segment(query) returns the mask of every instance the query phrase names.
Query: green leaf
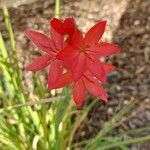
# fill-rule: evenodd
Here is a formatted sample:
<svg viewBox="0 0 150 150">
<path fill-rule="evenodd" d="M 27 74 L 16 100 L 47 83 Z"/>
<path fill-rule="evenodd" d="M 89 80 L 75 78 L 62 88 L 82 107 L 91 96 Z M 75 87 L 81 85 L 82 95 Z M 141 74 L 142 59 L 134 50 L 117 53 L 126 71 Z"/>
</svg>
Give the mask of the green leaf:
<svg viewBox="0 0 150 150">
<path fill-rule="evenodd" d="M 150 141 L 150 136 L 145 136 L 143 137 L 133 138 L 125 141 L 121 141 L 119 140 L 110 144 L 108 144 L 108 143 L 103 146 L 99 147 L 100 148 L 95 148 L 95 150 L 106 150 L 118 147 L 122 147 L 122 145 L 125 149 L 125 146 L 137 143 L 146 141 Z"/>
<path fill-rule="evenodd" d="M 134 99 L 132 100 L 131 100 L 129 104 L 126 106 L 118 113 L 109 121 L 104 124 L 104 128 L 100 131 L 99 132 L 96 136 L 95 138 L 91 139 L 91 141 L 85 146 L 84 150 L 89 150 L 94 148 L 95 146 L 95 142 L 96 144 L 98 140 L 99 141 L 103 138 L 114 128 L 119 124 L 119 122 L 125 114 L 127 114 L 135 104 L 136 103 Z"/>
<path fill-rule="evenodd" d="M 71 100 L 71 95 L 69 90 L 68 88 L 64 88 L 62 92 L 62 94 L 64 97 L 64 98 L 58 101 L 56 109 L 55 122 L 55 128 L 56 142 L 57 148 L 59 145 L 59 134 L 58 136 L 59 132 L 59 128 L 60 124 L 62 121 L 64 116 L 67 111 L 68 110 L 66 110 L 69 104 L 70 98 Z"/>
</svg>

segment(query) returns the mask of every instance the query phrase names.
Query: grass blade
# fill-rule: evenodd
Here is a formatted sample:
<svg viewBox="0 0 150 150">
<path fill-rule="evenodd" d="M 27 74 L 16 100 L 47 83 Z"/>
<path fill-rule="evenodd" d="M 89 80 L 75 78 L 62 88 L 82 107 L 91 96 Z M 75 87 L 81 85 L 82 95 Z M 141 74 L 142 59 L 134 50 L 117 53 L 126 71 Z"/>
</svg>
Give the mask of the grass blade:
<svg viewBox="0 0 150 150">
<path fill-rule="evenodd" d="M 94 148 L 95 144 L 99 141 L 105 136 L 108 135 L 106 134 L 110 132 L 108 131 L 110 131 L 115 127 L 117 126 L 119 122 L 125 114 L 127 114 L 130 110 L 135 104 L 135 100 L 131 100 L 131 102 L 126 106 L 117 114 L 108 122 L 104 124 L 104 128 L 98 133 L 96 137 L 91 140 L 92 141 L 88 143 L 84 149 L 85 150 L 89 150 Z"/>
</svg>

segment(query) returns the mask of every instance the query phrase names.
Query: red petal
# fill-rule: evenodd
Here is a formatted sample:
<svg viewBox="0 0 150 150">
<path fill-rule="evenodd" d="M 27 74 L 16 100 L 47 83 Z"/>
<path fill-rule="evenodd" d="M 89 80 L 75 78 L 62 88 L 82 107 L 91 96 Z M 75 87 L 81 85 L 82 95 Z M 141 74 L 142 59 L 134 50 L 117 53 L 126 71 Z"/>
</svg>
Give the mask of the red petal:
<svg viewBox="0 0 150 150">
<path fill-rule="evenodd" d="M 96 60 L 91 60 L 91 59 L 86 57 L 86 63 L 87 67 L 92 74 L 104 83 L 107 83 L 107 77 L 104 69 L 102 64 L 97 60 L 95 59 Z"/>
<path fill-rule="evenodd" d="M 51 37 L 55 46 L 55 47 L 57 50 L 61 50 L 63 46 L 63 40 L 64 36 L 58 33 L 51 27 L 50 31 L 51 35 Z"/>
<path fill-rule="evenodd" d="M 88 77 L 86 78 L 84 78 L 84 83 L 86 88 L 89 92 L 95 96 L 100 98 L 101 99 L 105 101 L 107 101 L 107 94 L 104 89 L 98 81 L 98 80 L 95 79 L 91 77 L 90 78 Z"/>
<path fill-rule="evenodd" d="M 74 46 L 80 49 L 81 48 L 83 47 L 83 37 L 81 32 L 79 31 L 81 30 L 76 30 L 72 37 L 72 41 Z"/>
<path fill-rule="evenodd" d="M 78 107 L 82 106 L 86 92 L 86 90 L 83 82 L 82 79 L 76 82 L 72 91 L 73 95 L 73 98 L 75 102 Z"/>
<path fill-rule="evenodd" d="M 31 30 L 26 30 L 25 32 L 27 36 L 37 47 L 51 55 L 52 55 L 55 53 L 51 50 L 53 49 L 53 45 L 51 39 L 47 36 L 39 32 Z"/>
<path fill-rule="evenodd" d="M 73 83 L 72 75 L 70 71 L 69 71 L 65 73 L 61 75 L 61 76 L 56 83 L 52 85 L 53 84 L 49 84 L 48 87 L 49 90 L 54 89 L 61 88 L 71 83 L 72 81 Z"/>
<path fill-rule="evenodd" d="M 102 65 L 106 73 L 107 74 L 115 70 L 115 66 L 114 66 L 111 64 L 102 63 Z"/>
<path fill-rule="evenodd" d="M 89 52 L 89 53 L 94 54 L 100 56 L 110 56 L 110 55 L 118 53 L 120 50 L 119 46 L 115 44 L 103 43 L 105 42 L 101 43 L 93 47 Z"/>
<path fill-rule="evenodd" d="M 64 21 L 63 26 L 65 33 L 69 34 L 69 35 L 73 34 L 75 30 L 75 26 L 74 19 L 70 17 L 71 18 L 66 18 Z"/>
<path fill-rule="evenodd" d="M 49 65 L 48 61 L 52 58 L 48 55 L 44 55 L 39 57 L 35 60 L 34 60 L 32 64 L 28 65 L 25 69 L 29 71 L 38 71 L 44 68 Z"/>
<path fill-rule="evenodd" d="M 51 86 L 52 83 L 52 85 L 55 84 L 62 74 L 63 72 L 63 65 L 62 61 L 58 60 L 56 60 L 52 62 L 50 66 L 48 78 L 48 86 Z"/>
<path fill-rule="evenodd" d="M 55 31 L 59 33 L 60 34 L 64 35 L 64 32 L 63 25 L 62 21 L 56 18 L 53 18 L 50 22 L 51 27 L 55 29 Z"/>
<path fill-rule="evenodd" d="M 85 36 L 84 41 L 85 45 L 87 45 L 91 44 L 91 45 L 95 43 L 99 43 L 98 42 L 102 36 L 104 32 L 106 24 L 106 21 L 102 21 L 100 22 L 95 25 L 89 30 Z"/>
<path fill-rule="evenodd" d="M 83 74 L 86 69 L 86 68 L 85 54 L 84 53 L 80 53 L 76 59 L 74 59 L 74 61 L 71 67 L 71 69 L 73 76 L 74 80 L 77 81 Z"/>
<path fill-rule="evenodd" d="M 78 51 L 73 47 L 70 45 L 67 46 L 57 54 L 57 58 L 61 60 L 65 60 L 63 61 L 70 59 L 71 59 L 79 54 L 79 51 Z"/>
</svg>

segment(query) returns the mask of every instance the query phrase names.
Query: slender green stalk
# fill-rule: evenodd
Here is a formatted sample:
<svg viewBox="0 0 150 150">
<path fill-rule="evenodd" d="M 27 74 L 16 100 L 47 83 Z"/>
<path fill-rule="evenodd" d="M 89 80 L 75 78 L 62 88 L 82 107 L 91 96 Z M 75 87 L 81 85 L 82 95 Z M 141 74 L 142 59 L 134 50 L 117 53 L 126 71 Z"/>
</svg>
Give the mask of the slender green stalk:
<svg viewBox="0 0 150 150">
<path fill-rule="evenodd" d="M 6 47 L 1 33 L 0 31 L 0 48 L 2 57 L 5 59 L 8 59 L 8 55 Z M 7 61 L 8 61 L 9 60 L 7 60 Z"/>
<path fill-rule="evenodd" d="M 1 59 L 0 63 L 0 67 L 2 70 L 5 78 L 4 78 L 7 89 L 8 90 L 11 97 L 12 99 L 13 97 L 14 93 L 13 95 L 15 88 L 14 90 L 15 84 L 12 79 L 12 76 L 10 74 L 11 68 L 9 68 L 10 67 L 9 61 L 10 62 L 7 51 L 3 38 L 0 32 L 0 55 L 1 53 L 0 57 Z M 6 66 L 6 65 L 5 65 L 6 63 L 9 67 Z"/>
<path fill-rule="evenodd" d="M 130 111 L 130 109 L 134 106 L 135 102 L 133 99 L 129 104 L 125 107 L 117 114 L 113 117 L 111 121 L 105 124 L 103 129 L 100 131 L 96 137 L 95 141 L 101 138 L 106 135 L 109 131 L 115 127 L 116 127 L 117 124 L 118 126 L 118 121 L 120 121 L 123 116 Z"/>
<path fill-rule="evenodd" d="M 150 126 L 147 126 L 139 128 L 128 130 L 129 131 L 124 131 L 120 133 L 115 135 L 116 137 L 120 137 L 124 135 L 127 135 L 139 132 L 150 131 Z"/>
<path fill-rule="evenodd" d="M 95 104 L 96 104 L 97 100 L 97 99 L 93 101 L 86 109 L 86 111 L 85 109 L 82 115 L 80 114 L 78 115 L 80 115 L 77 119 L 77 120 L 73 126 L 73 127 L 72 131 L 70 135 L 69 144 L 68 144 L 70 148 L 71 146 L 71 145 L 74 135 L 76 131 L 79 127 L 87 115 L 88 113 Z"/>
<path fill-rule="evenodd" d="M 102 146 L 94 150 L 106 150 L 111 149 L 117 147 L 121 145 L 128 145 L 137 143 L 146 141 L 150 141 L 150 136 L 143 136 L 145 137 L 140 137 L 132 139 L 125 141 L 119 141 L 115 143 L 104 145 L 106 146 Z"/>
<path fill-rule="evenodd" d="M 49 134 L 46 133 L 49 133 L 49 128 L 47 126 L 46 119 L 46 115 L 47 109 L 48 111 L 46 104 L 47 106 L 48 101 L 47 103 L 43 103 L 41 106 L 41 113 L 38 113 L 38 115 L 41 125 L 42 125 L 43 133 L 44 139 L 43 137 L 44 142 L 44 146 L 46 150 L 48 143 L 50 146 L 49 139 Z M 35 76 L 36 81 L 35 82 L 38 88 L 38 91 L 40 99 L 41 99 L 45 101 L 46 96 L 46 92 L 45 88 L 40 79 L 40 77 L 38 73 L 36 73 Z"/>
<path fill-rule="evenodd" d="M 23 104 L 18 104 L 10 106 L 0 109 L 0 113 L 4 113 L 2 112 L 7 111 L 14 109 L 16 109 L 28 106 L 41 105 L 42 104 L 51 103 L 49 102 L 62 98 L 60 97 L 54 97 L 52 98 L 47 99 L 36 101 L 30 101 Z"/>
<path fill-rule="evenodd" d="M 94 137 L 92 141 L 87 144 L 84 150 L 90 149 L 94 149 L 93 148 L 96 143 L 97 142 L 101 140 L 104 136 L 107 136 L 105 135 L 115 127 L 119 124 L 118 123 L 124 115 L 128 113 L 135 104 L 135 100 L 130 100 L 132 101 L 117 114 L 113 117 L 111 121 L 110 121 L 105 124 L 103 129 L 99 132 L 95 138 Z"/>
<path fill-rule="evenodd" d="M 14 57 L 10 57 L 12 58 L 14 62 L 13 62 L 14 64 L 12 66 L 13 69 L 17 71 L 13 73 L 16 73 L 13 75 L 15 79 L 14 79 L 17 83 L 18 89 L 19 90 L 15 92 L 18 92 L 18 96 L 20 97 L 20 101 L 22 102 L 26 102 L 24 100 L 25 96 L 24 98 L 24 92 L 22 84 L 21 75 L 19 66 L 19 62 L 17 57 L 17 53 L 15 41 L 14 35 L 12 27 L 10 18 L 9 13 L 9 12 L 6 6 L 3 6 L 3 14 L 4 16 L 6 29 L 8 33 L 11 47 L 12 52 L 13 56 Z"/>
<path fill-rule="evenodd" d="M 126 131 L 120 133 L 115 135 L 115 137 L 121 138 L 123 135 L 135 134 L 133 133 L 139 132 L 150 131 L 150 126 L 146 126 L 148 127 L 143 127 L 135 129 L 133 129 Z M 90 142 L 91 140 L 92 139 L 87 139 L 89 140 L 85 140 L 74 144 L 70 147 L 76 147 L 84 145 Z M 113 138 L 112 136 L 111 138 Z"/>
<path fill-rule="evenodd" d="M 16 48 L 15 43 L 14 36 L 12 28 L 10 21 L 10 18 L 9 13 L 7 7 L 3 6 L 3 14 L 5 18 L 5 22 L 6 28 L 8 32 L 9 36 L 12 49 L 15 55 L 16 55 Z"/>
<path fill-rule="evenodd" d="M 60 17 L 60 0 L 55 0 L 55 17 L 58 18 Z"/>
</svg>

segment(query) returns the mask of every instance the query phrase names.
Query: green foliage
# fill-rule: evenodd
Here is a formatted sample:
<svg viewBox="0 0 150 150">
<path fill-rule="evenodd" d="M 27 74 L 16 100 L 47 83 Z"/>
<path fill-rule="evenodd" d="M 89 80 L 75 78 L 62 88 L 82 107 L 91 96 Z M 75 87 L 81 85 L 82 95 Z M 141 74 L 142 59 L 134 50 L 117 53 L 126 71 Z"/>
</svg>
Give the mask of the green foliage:
<svg viewBox="0 0 150 150">
<path fill-rule="evenodd" d="M 150 127 L 147 127 L 126 132 L 114 136 L 116 137 L 108 137 L 108 133 L 116 127 L 119 123 L 122 117 L 128 113 L 130 109 L 134 106 L 135 102 L 133 101 L 127 106 L 124 108 L 109 121 L 105 124 L 103 129 L 97 134 L 95 138 L 83 141 L 77 143 L 73 143 L 73 139 L 75 134 L 77 130 L 85 119 L 88 113 L 97 101 L 95 100 L 84 108 L 78 111 L 72 102 L 69 88 L 64 88 L 61 97 L 53 97 L 46 99 L 46 90 L 42 82 L 41 82 L 38 74 L 33 74 L 33 80 L 34 90 L 38 93 L 36 97 L 41 100 L 36 100 L 30 96 L 25 96 L 25 91 L 22 84 L 22 73 L 19 65 L 13 32 L 8 11 L 4 6 L 3 11 L 5 22 L 6 29 L 9 39 L 10 44 L 11 46 L 9 50 L 6 47 L 1 32 L 0 35 L 0 98 L 1 102 L 0 115 L 0 150 L 56 150 L 75 149 L 82 148 L 86 150 L 98 150 L 109 149 L 117 147 L 122 150 L 126 150 L 128 145 L 134 143 L 141 142 L 146 140 L 150 140 L 150 136 L 143 137 L 139 137 L 134 139 L 130 139 L 126 141 L 121 141 L 121 136 L 129 134 L 133 132 L 150 130 Z"/>
</svg>

